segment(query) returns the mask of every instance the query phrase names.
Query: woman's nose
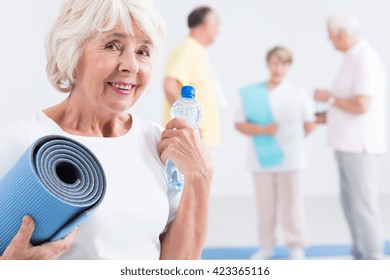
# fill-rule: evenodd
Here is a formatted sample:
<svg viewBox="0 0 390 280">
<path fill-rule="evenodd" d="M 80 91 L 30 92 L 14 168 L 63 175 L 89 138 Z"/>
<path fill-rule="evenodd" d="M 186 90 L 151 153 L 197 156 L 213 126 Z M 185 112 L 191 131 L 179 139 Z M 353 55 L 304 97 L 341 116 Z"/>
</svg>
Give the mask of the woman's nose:
<svg viewBox="0 0 390 280">
<path fill-rule="evenodd" d="M 119 66 L 119 71 L 124 72 L 134 73 L 138 73 L 139 69 L 138 63 L 135 55 L 134 52 L 128 52 L 128 53 L 123 55 Z"/>
</svg>

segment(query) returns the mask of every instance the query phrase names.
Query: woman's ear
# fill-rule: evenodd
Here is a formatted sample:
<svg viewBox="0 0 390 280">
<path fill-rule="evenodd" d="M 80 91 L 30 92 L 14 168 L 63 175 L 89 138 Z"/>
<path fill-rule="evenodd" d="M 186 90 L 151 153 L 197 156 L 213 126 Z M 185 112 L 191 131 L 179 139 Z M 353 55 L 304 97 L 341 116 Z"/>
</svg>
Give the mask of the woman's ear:
<svg viewBox="0 0 390 280">
<path fill-rule="evenodd" d="M 72 76 L 73 79 L 76 79 L 77 75 L 77 68 L 79 67 L 79 63 L 77 63 L 75 68 L 73 69 Z"/>
</svg>

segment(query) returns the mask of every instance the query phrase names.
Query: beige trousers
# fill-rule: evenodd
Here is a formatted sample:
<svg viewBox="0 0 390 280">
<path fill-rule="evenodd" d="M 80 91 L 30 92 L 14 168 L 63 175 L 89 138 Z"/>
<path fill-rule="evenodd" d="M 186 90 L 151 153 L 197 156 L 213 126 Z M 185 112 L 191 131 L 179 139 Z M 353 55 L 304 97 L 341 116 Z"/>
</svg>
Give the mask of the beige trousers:
<svg viewBox="0 0 390 280">
<path fill-rule="evenodd" d="M 280 217 L 284 235 L 286 246 L 290 248 L 303 247 L 305 242 L 301 195 L 300 189 L 302 182 L 301 171 L 292 171 L 294 172 L 274 173 L 253 173 L 253 177 L 255 189 L 260 243 L 261 248 L 270 249 L 276 244 L 276 238 L 275 233 L 278 217 Z"/>
</svg>

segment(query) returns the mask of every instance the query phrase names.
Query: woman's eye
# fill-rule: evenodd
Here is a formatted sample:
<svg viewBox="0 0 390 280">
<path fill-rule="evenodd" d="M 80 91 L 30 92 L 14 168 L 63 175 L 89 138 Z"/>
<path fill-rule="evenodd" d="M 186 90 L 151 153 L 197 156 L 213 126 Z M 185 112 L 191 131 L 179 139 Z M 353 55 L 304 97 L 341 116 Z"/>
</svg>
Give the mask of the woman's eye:
<svg viewBox="0 0 390 280">
<path fill-rule="evenodd" d="M 138 52 L 138 54 L 142 56 L 149 57 L 150 55 L 150 53 L 148 49 L 140 49 Z"/>
<path fill-rule="evenodd" d="M 109 50 L 117 51 L 120 50 L 120 46 L 116 43 L 110 43 L 106 45 L 105 48 Z"/>
</svg>

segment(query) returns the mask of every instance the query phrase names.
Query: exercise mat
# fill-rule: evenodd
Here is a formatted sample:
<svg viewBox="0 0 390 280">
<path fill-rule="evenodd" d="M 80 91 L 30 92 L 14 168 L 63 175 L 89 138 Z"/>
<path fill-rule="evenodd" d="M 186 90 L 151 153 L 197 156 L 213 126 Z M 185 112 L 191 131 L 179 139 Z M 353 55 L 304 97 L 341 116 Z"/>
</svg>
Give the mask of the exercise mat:
<svg viewBox="0 0 390 280">
<path fill-rule="evenodd" d="M 62 238 L 68 234 L 100 204 L 105 194 L 106 182 L 104 172 L 100 163 L 90 150 L 81 144 L 67 137 L 51 135 L 39 139 L 29 147 L 7 174 L 0 181 L 0 256 L 2 254 L 20 228 L 22 220 L 24 215 L 29 215 L 35 220 L 35 229 L 31 241 L 32 245 L 38 245 L 47 241 L 54 241 Z"/>
</svg>

